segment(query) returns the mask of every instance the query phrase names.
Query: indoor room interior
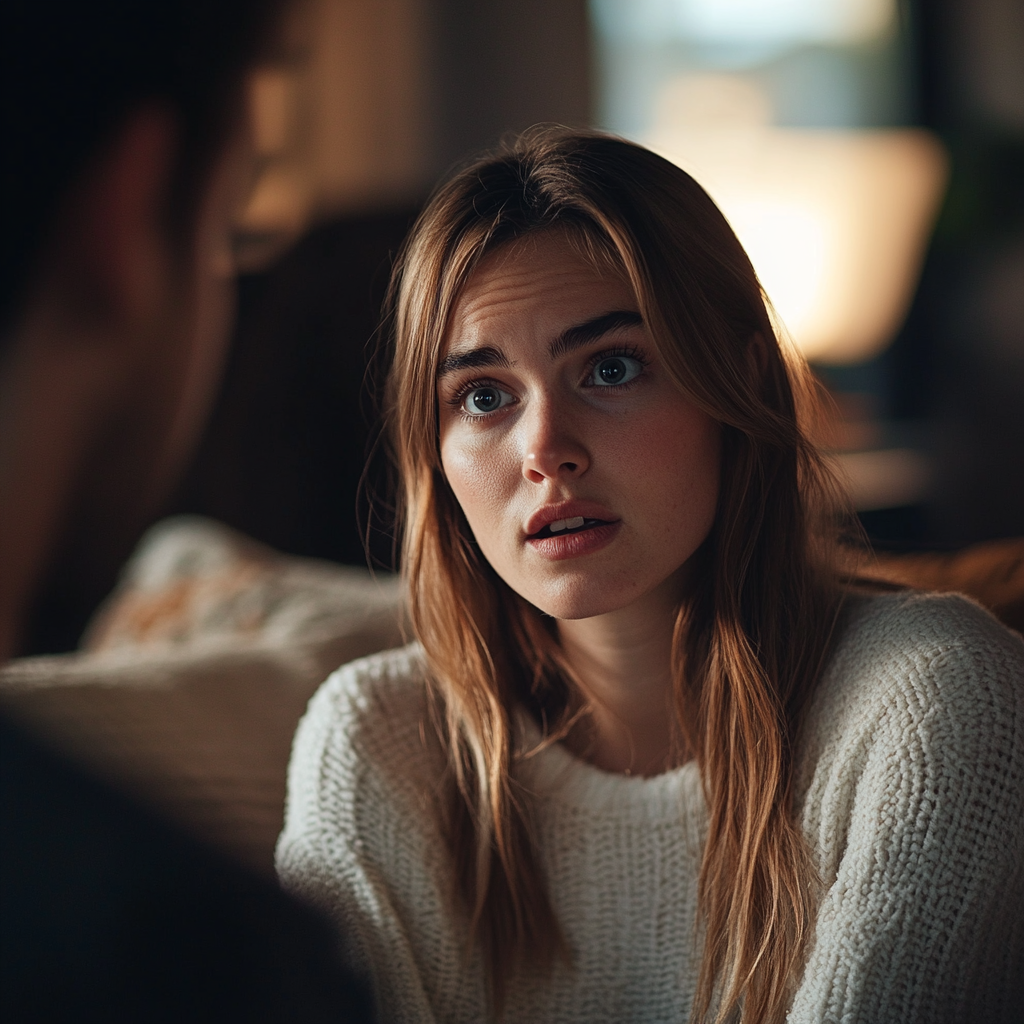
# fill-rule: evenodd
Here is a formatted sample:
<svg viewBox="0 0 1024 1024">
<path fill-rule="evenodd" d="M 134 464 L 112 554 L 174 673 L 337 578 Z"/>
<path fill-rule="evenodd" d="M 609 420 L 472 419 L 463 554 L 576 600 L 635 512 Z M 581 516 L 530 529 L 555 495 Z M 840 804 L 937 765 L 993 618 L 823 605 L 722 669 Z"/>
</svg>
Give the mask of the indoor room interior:
<svg viewBox="0 0 1024 1024">
<path fill-rule="evenodd" d="M 438 177 L 508 134 L 542 123 L 606 129 L 643 143 L 690 171 L 718 202 L 749 252 L 784 335 L 807 357 L 832 401 L 820 441 L 850 491 L 863 528 L 893 580 L 953 590 L 969 587 L 1012 627 L 1024 624 L 1024 10 L 1012 0 L 296 0 L 274 57 L 253 76 L 250 92 L 259 169 L 237 226 L 238 312 L 228 362 L 213 413 L 193 460 L 150 533 L 125 535 L 102 559 L 71 574 L 59 563 L 44 586 L 25 651 L 0 674 L 7 711 L 198 835 L 268 875 L 283 815 L 286 765 L 295 724 L 318 683 L 341 662 L 400 643 L 408 636 L 394 551 L 390 476 L 378 428 L 382 354 L 378 321 L 392 258 Z"/>
<path fill-rule="evenodd" d="M 343 387 L 330 359 L 365 359 L 386 276 L 387 258 L 438 175 L 509 133 L 543 122 L 601 127 L 644 142 L 693 172 L 720 203 L 750 254 L 782 324 L 837 399 L 840 423 L 834 445 L 872 541 L 892 549 L 947 549 L 1018 534 L 1024 521 L 1021 335 L 1021 32 L 1015 5 L 1004 0 L 915 4 L 893 0 L 758 3 L 739 1 L 466 4 L 404 0 L 365 4 L 338 1 L 306 4 L 289 66 L 269 73 L 256 89 L 266 167 L 245 216 L 244 239 L 255 269 L 244 277 L 236 351 L 216 419 L 176 508 L 212 515 L 284 550 L 362 564 L 362 538 L 337 526 L 351 515 L 356 488 L 313 494 L 302 490 L 337 474 L 310 472 L 345 449 L 354 461 L 343 474 L 354 478 L 364 454 L 352 447 L 354 403 L 327 389 Z M 298 261 L 324 262 L 314 246 L 331 247 L 351 284 L 315 302 L 292 299 L 301 317 L 337 317 L 339 333 L 284 312 L 283 278 L 301 279 Z M 322 396 L 308 391 L 304 410 L 289 408 L 280 372 L 321 380 Z M 289 320 L 290 342 L 269 340 L 273 316 Z M 284 260 L 268 252 L 304 232 L 305 240 Z M 259 401 L 241 397 L 241 388 L 261 388 Z M 362 252 L 347 257 L 344 232 Z"/>
</svg>

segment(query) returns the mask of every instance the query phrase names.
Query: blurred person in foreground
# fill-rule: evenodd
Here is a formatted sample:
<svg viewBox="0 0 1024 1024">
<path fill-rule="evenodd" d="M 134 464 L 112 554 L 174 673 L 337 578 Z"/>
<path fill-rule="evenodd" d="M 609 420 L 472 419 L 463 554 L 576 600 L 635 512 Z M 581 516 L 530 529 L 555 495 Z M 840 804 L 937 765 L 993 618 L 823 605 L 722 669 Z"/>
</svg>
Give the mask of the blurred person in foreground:
<svg viewBox="0 0 1024 1024">
<path fill-rule="evenodd" d="M 0 662 L 21 651 L 41 582 L 58 565 L 81 565 L 146 525 L 173 483 L 199 434 L 219 375 L 232 313 L 231 222 L 252 172 L 245 109 L 245 75 L 272 39 L 281 14 L 281 0 L 161 0 L 46 4 L 33 0 L 8 0 L 0 13 L 4 149 L 0 285 Z M 0 909 L 0 1010 L 5 1020 L 367 1020 L 363 991 L 338 971 L 330 927 L 269 884 L 185 837 L 0 719 L 2 894 Z"/>
</svg>

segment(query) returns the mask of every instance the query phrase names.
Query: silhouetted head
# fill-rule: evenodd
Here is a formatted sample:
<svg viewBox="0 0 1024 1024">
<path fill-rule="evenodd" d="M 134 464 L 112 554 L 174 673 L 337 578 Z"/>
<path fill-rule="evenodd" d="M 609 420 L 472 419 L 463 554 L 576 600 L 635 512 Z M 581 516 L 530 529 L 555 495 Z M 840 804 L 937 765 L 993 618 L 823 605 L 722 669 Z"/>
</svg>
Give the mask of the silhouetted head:
<svg viewBox="0 0 1024 1024">
<path fill-rule="evenodd" d="M 283 5 L 282 0 L 53 0 L 6 0 L 0 9 L 0 84 L 4 155 L 2 174 L 3 235 L 0 244 L 0 323 L 4 332 L 16 316 L 41 252 L 61 224 L 62 200 L 131 113 L 146 104 L 161 106 L 175 118 L 176 138 L 165 212 L 168 229 L 183 237 L 188 233 L 207 175 L 242 104 L 242 77 L 268 39 L 270 28 Z"/>
</svg>

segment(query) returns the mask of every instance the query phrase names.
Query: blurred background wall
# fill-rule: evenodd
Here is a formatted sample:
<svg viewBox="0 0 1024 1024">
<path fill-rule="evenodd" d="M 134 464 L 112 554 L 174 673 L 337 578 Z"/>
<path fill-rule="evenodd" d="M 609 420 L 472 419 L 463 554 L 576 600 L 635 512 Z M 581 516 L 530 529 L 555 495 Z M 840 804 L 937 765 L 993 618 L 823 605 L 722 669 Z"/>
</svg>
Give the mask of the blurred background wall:
<svg viewBox="0 0 1024 1024">
<path fill-rule="evenodd" d="M 431 185 L 454 163 L 494 143 L 503 133 L 546 120 L 575 125 L 591 124 L 594 113 L 591 24 L 586 0 L 500 2 L 465 0 L 295 0 L 280 63 L 259 75 L 255 91 L 260 148 L 268 166 L 244 219 L 248 236 L 292 231 L 335 216 L 394 208 L 421 200 Z M 257 263 L 266 261 L 261 251 L 253 257 Z"/>
<path fill-rule="evenodd" d="M 235 357 L 214 424 L 177 506 L 211 512 L 286 549 L 357 562 L 362 545 L 351 518 L 369 416 L 362 375 L 390 257 L 430 185 L 453 163 L 537 121 L 606 127 L 651 144 L 694 171 L 720 200 L 747 244 L 786 323 L 836 396 L 841 415 L 833 445 L 855 485 L 864 521 L 877 543 L 895 547 L 950 547 L 1024 531 L 1024 6 L 1013 0 L 489 0 L 307 0 L 296 8 L 289 62 L 263 96 L 267 170 L 247 214 L 243 242 L 260 271 L 244 279 Z M 743 166 L 743 128 L 760 132 L 746 177 L 773 161 L 805 191 L 859 193 L 846 228 L 864 235 L 866 272 L 848 261 L 860 238 L 839 236 L 846 259 L 833 274 L 848 294 L 827 293 L 822 306 L 835 322 L 812 338 L 784 290 L 806 297 L 833 256 L 798 243 L 789 283 L 759 250 L 799 236 L 800 210 L 782 205 L 773 219 L 759 178 L 755 205 L 730 207 L 715 177 Z M 735 129 L 723 155 L 708 147 L 709 127 Z M 853 145 L 869 150 L 863 178 L 852 179 Z M 762 233 L 745 235 L 744 209 L 758 211 Z M 298 245 L 272 258 L 303 232 Z"/>
<path fill-rule="evenodd" d="M 916 69 L 918 118 L 941 136 L 950 153 L 953 174 L 911 315 L 892 348 L 893 405 L 900 415 L 922 417 L 929 424 L 935 469 L 934 484 L 924 503 L 920 533 L 923 543 L 960 544 L 994 536 L 1024 533 L 1024 5 L 1014 0 L 944 0 L 934 3 L 919 4 Z"/>
<path fill-rule="evenodd" d="M 298 0 L 278 62 L 253 84 L 262 172 L 239 229 L 239 319 L 224 386 L 201 448 L 168 512 L 204 512 L 285 551 L 362 564 L 367 505 L 358 492 L 375 418 L 370 356 L 391 257 L 432 184 L 444 170 L 509 133 L 540 122 L 607 127 L 646 142 L 693 171 L 723 205 L 749 249 L 786 324 L 835 396 L 839 413 L 829 444 L 853 483 L 864 524 L 880 547 L 947 548 L 1024 532 L 1024 5 L 1017 0 L 416 0 Z M 74 646 L 87 595 L 35 647 L 49 651 Z M 392 561 L 384 499 L 370 543 L 379 564 Z M 370 492 L 386 494 L 385 464 L 377 453 L 366 480 Z M 94 600 L 114 581 L 112 568 L 90 588 Z M 816 321 L 798 302 L 821 295 Z"/>
</svg>

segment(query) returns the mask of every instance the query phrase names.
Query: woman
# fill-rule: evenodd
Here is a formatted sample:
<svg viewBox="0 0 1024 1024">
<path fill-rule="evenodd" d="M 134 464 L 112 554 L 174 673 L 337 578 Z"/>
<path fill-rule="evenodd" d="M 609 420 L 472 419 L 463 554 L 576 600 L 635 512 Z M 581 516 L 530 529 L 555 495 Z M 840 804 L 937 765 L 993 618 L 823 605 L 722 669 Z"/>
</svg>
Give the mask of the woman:
<svg viewBox="0 0 1024 1024">
<path fill-rule="evenodd" d="M 1024 644 L 965 599 L 856 591 L 838 568 L 839 501 L 803 426 L 811 406 L 806 367 L 777 341 L 752 266 L 718 209 L 687 174 L 638 146 L 597 134 L 538 132 L 456 174 L 428 203 L 394 272 L 389 424 L 404 495 L 404 565 L 418 644 L 344 667 L 316 695 L 296 737 L 278 866 L 285 885 L 329 909 L 353 937 L 347 956 L 373 975 L 384 1020 L 763 1021 L 1011 1020 L 1021 976 L 1024 837 Z"/>
</svg>

